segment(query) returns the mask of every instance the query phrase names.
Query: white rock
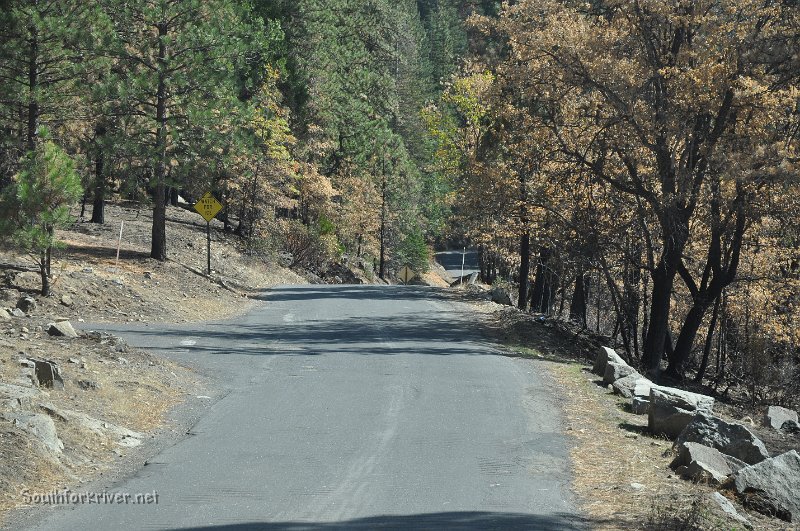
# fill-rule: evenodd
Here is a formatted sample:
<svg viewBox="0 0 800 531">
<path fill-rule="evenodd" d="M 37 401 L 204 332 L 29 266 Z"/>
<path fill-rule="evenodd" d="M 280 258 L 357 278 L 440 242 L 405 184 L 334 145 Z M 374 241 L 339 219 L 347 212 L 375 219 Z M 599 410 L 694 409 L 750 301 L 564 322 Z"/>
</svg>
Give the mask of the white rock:
<svg viewBox="0 0 800 531">
<path fill-rule="evenodd" d="M 711 500 L 715 502 L 718 507 L 732 519 L 738 522 L 748 529 L 752 529 L 753 527 L 749 520 L 741 515 L 737 510 L 731 501 L 718 492 L 714 492 L 710 494 Z"/>
<path fill-rule="evenodd" d="M 770 427 L 776 430 L 780 430 L 784 423 L 788 421 L 798 422 L 798 413 L 793 410 L 778 406 L 769 406 L 763 420 L 764 426 Z"/>
<path fill-rule="evenodd" d="M 595 374 L 601 376 L 605 376 L 606 367 L 609 362 L 612 362 L 621 364 L 625 364 L 624 360 L 616 353 L 614 349 L 607 347 L 601 347 L 596 358 L 592 371 Z"/>
</svg>

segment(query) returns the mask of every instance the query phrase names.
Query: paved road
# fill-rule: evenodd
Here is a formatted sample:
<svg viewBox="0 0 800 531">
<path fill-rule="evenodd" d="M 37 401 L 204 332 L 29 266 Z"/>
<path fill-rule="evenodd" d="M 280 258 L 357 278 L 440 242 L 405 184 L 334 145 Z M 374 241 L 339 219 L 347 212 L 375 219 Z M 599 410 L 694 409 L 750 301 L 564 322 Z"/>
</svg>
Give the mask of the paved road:
<svg viewBox="0 0 800 531">
<path fill-rule="evenodd" d="M 566 439 L 562 434 L 554 390 L 534 362 L 498 356 L 471 328 L 460 309 L 428 287 L 282 287 L 268 292 L 263 307 L 236 321 L 170 328 L 117 328 L 131 344 L 158 349 L 159 353 L 213 373 L 229 392 L 200 419 L 187 438 L 159 454 L 133 476 L 110 488 L 122 492 L 159 492 L 159 505 L 91 506 L 55 510 L 33 530 L 254 529 L 577 529 L 579 519 L 570 498 Z"/>
<path fill-rule="evenodd" d="M 439 252 L 435 254 L 436 259 L 452 277 L 457 278 L 461 277 L 462 265 L 462 257 L 464 260 L 464 274 L 467 275 L 480 271 L 478 260 L 478 254 L 476 251 L 468 250 L 465 255 L 461 250 L 454 250 Z"/>
</svg>

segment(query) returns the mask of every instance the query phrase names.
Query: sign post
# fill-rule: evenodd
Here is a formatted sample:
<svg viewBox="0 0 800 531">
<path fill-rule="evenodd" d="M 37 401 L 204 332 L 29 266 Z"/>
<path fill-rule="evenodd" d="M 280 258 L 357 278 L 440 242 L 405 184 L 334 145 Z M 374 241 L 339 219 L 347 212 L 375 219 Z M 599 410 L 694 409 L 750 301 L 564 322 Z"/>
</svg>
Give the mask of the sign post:
<svg viewBox="0 0 800 531">
<path fill-rule="evenodd" d="M 404 266 L 399 272 L 398 277 L 406 284 L 416 276 L 413 270 L 408 266 Z"/>
<path fill-rule="evenodd" d="M 223 208 L 217 199 L 208 191 L 194 206 L 195 210 L 206 220 L 207 224 L 207 271 L 210 276 L 211 273 L 211 238 L 210 223 Z"/>
<path fill-rule="evenodd" d="M 462 263 L 461 270 L 460 285 L 463 285 L 464 275 L 465 265 L 466 247 L 464 247 L 464 250 L 462 254 Z"/>
</svg>

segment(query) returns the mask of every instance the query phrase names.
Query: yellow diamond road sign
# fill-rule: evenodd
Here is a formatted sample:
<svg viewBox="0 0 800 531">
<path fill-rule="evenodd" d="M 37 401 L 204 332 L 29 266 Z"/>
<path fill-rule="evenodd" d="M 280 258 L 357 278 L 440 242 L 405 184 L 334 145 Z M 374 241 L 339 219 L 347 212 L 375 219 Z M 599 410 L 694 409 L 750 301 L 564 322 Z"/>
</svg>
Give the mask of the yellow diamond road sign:
<svg viewBox="0 0 800 531">
<path fill-rule="evenodd" d="M 209 223 L 220 211 L 223 207 L 217 199 L 208 191 L 194 206 L 195 210 Z"/>
<path fill-rule="evenodd" d="M 406 284 L 415 277 L 415 274 L 411 268 L 405 265 L 399 272 L 399 278 Z"/>
</svg>

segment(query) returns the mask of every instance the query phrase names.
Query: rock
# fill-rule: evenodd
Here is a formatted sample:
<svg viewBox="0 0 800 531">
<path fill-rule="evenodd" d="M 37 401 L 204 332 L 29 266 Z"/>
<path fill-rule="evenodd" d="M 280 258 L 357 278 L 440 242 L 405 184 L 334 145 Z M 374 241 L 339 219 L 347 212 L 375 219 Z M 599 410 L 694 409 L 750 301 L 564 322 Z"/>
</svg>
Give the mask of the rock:
<svg viewBox="0 0 800 531">
<path fill-rule="evenodd" d="M 71 307 L 74 305 L 74 301 L 72 297 L 69 295 L 64 294 L 61 298 L 61 303 L 62 305 L 67 307 Z"/>
<path fill-rule="evenodd" d="M 35 362 L 32 360 L 25 358 L 20 358 L 19 361 L 20 365 L 24 367 L 31 368 L 35 369 Z"/>
<path fill-rule="evenodd" d="M 790 434 L 796 435 L 800 435 L 800 424 L 796 421 L 788 420 L 783 423 L 781 427 L 781 431 Z"/>
<path fill-rule="evenodd" d="M 44 360 L 34 360 L 35 364 L 34 372 L 36 381 L 39 386 L 57 389 L 64 389 L 64 381 L 60 374 L 60 370 L 55 362 Z"/>
<path fill-rule="evenodd" d="M 683 430 L 694 418 L 695 412 L 702 411 L 709 413 L 713 410 L 714 399 L 707 396 L 667 387 L 653 386 L 650 393 L 650 407 L 648 413 L 648 427 L 653 434 L 666 436 L 673 439 L 679 435 Z"/>
<path fill-rule="evenodd" d="M 748 529 L 752 529 L 753 527 L 749 520 L 741 515 L 730 500 L 718 492 L 710 493 L 711 500 L 728 516 Z"/>
<path fill-rule="evenodd" d="M 711 484 L 718 485 L 725 481 L 730 475 L 747 466 L 743 461 L 723 454 L 718 450 L 698 443 L 690 442 L 684 442 L 677 449 L 678 454 L 669 465 L 673 470 L 683 466 L 682 475 L 685 479 L 690 479 L 696 482 L 706 481 Z"/>
<path fill-rule="evenodd" d="M 20 309 L 16 308 L 12 309 L 11 314 L 11 316 L 21 318 L 26 317 L 26 313 Z"/>
<path fill-rule="evenodd" d="M 4 383 L 0 383 L 0 403 L 5 406 L 2 410 L 14 410 L 26 407 L 30 407 L 33 399 L 40 393 L 34 388 Z"/>
<path fill-rule="evenodd" d="M 511 296 L 509 292 L 502 288 L 496 287 L 491 290 L 491 300 L 496 303 L 509 306 L 514 306 Z"/>
<path fill-rule="evenodd" d="M 63 447 L 62 441 L 58 438 L 56 428 L 52 419 L 48 416 L 40 413 L 19 412 L 3 413 L 3 418 L 10 421 L 16 426 L 22 430 L 30 434 L 40 441 L 49 451 L 58 454 L 62 453 Z"/>
<path fill-rule="evenodd" d="M 82 270 L 83 274 L 84 273 L 90 274 L 93 273 L 93 268 L 89 267 L 84 267 Z"/>
<path fill-rule="evenodd" d="M 726 422 L 703 411 L 697 413 L 691 421 L 679 435 L 676 441 L 676 447 L 688 442 L 694 442 L 717 449 L 727 455 L 735 457 L 751 465 L 767 459 L 769 455 L 763 442 L 759 439 L 744 425 Z"/>
<path fill-rule="evenodd" d="M 633 390 L 633 396 L 641 398 L 647 400 L 649 404 L 650 391 L 654 387 L 656 387 L 651 381 L 646 378 L 642 378 L 636 381 L 635 386 Z"/>
<path fill-rule="evenodd" d="M 109 438 L 117 445 L 130 448 L 140 445 L 145 435 L 111 423 L 75 411 L 59 409 L 49 404 L 42 404 L 42 409 L 52 416 L 62 419 L 66 422 L 76 424 L 82 428 L 95 434 Z"/>
<path fill-rule="evenodd" d="M 86 380 L 79 380 L 77 383 L 79 387 L 83 390 L 98 390 L 102 387 L 98 382 L 94 381 Z"/>
<path fill-rule="evenodd" d="M 153 273 L 149 271 L 145 271 L 143 274 L 144 278 L 149 280 L 153 278 Z"/>
<path fill-rule="evenodd" d="M 0 320 L 9 320 L 11 319 L 11 315 L 6 309 L 2 308 L 0 308 Z"/>
<path fill-rule="evenodd" d="M 725 483 L 725 487 L 734 490 L 744 506 L 765 514 L 772 515 L 789 522 L 800 522 L 800 455 L 795 449 L 781 455 L 744 468 L 737 472 Z"/>
<path fill-rule="evenodd" d="M 644 415 L 649 413 L 650 401 L 639 397 L 635 396 L 632 399 L 632 412 L 637 415 Z"/>
<path fill-rule="evenodd" d="M 50 323 L 47 330 L 49 335 L 57 337 L 77 338 L 79 336 L 74 329 L 69 321 L 63 321 L 56 323 Z"/>
<path fill-rule="evenodd" d="M 614 388 L 614 392 L 627 398 L 631 398 L 637 396 L 646 400 L 650 397 L 650 389 L 653 385 L 652 382 L 637 372 L 635 372 L 621 378 L 613 383 Z"/>
<path fill-rule="evenodd" d="M 610 362 L 621 364 L 625 364 L 624 360 L 616 353 L 614 349 L 607 347 L 601 347 L 599 351 L 592 369 L 592 372 L 600 376 L 605 376 L 606 366 Z"/>
<path fill-rule="evenodd" d="M 644 378 L 642 375 L 635 371 L 633 373 L 615 380 L 612 384 L 615 393 L 627 398 L 632 398 L 634 395 L 634 390 L 639 380 Z"/>
<path fill-rule="evenodd" d="M 798 413 L 793 410 L 778 406 L 770 406 L 765 414 L 763 421 L 764 426 L 770 427 L 776 430 L 780 430 L 785 422 L 788 421 L 798 422 Z"/>
<path fill-rule="evenodd" d="M 634 369 L 625 363 L 610 362 L 606 364 L 606 369 L 604 374 L 603 383 L 605 385 L 609 385 L 624 377 L 629 376 L 637 372 Z"/>
<path fill-rule="evenodd" d="M 36 300 L 31 297 L 27 296 L 19 299 L 16 304 L 16 308 L 22 311 L 26 314 L 28 314 L 35 310 L 37 306 Z"/>
</svg>

